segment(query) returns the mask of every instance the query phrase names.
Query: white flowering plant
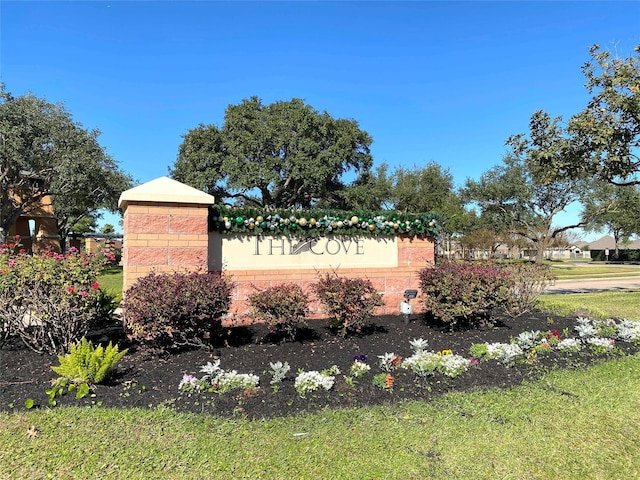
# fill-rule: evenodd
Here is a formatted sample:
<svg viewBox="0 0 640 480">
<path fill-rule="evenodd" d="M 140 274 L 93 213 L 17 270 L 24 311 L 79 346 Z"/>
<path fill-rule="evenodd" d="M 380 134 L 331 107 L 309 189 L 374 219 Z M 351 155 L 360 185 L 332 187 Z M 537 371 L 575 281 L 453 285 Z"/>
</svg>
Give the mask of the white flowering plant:
<svg viewBox="0 0 640 480">
<path fill-rule="evenodd" d="M 200 372 L 205 373 L 199 380 L 195 376 L 185 374 L 179 384 L 178 389 L 183 392 L 195 392 L 208 389 L 216 393 L 223 394 L 231 390 L 238 389 L 244 390 L 258 387 L 259 383 L 259 376 L 251 374 L 242 374 L 235 371 L 224 371 L 220 366 L 220 359 L 213 362 L 209 362 L 200 368 Z"/>
<path fill-rule="evenodd" d="M 616 335 L 617 339 L 624 342 L 636 344 L 640 343 L 640 321 L 631 321 L 623 319 L 617 324 L 617 333 Z"/>
<path fill-rule="evenodd" d="M 559 341 L 556 347 L 558 350 L 566 352 L 576 352 L 580 351 L 583 347 L 582 343 L 579 339 L 571 338 L 566 338 L 560 341 Z"/>
<path fill-rule="evenodd" d="M 386 352 L 388 353 L 378 356 L 379 360 L 379 367 L 385 372 L 389 373 L 394 370 L 402 364 L 403 360 L 400 356 L 393 353 Z"/>
<path fill-rule="evenodd" d="M 371 368 L 368 364 L 363 361 L 359 360 L 355 360 L 351 366 L 349 372 L 352 377 L 356 378 L 361 376 L 369 372 Z"/>
<path fill-rule="evenodd" d="M 294 386 L 299 395 L 304 398 L 306 394 L 317 390 L 321 388 L 328 391 L 333 387 L 335 380 L 334 376 L 321 373 L 317 371 L 299 371 L 299 372 L 294 382 Z"/>
</svg>

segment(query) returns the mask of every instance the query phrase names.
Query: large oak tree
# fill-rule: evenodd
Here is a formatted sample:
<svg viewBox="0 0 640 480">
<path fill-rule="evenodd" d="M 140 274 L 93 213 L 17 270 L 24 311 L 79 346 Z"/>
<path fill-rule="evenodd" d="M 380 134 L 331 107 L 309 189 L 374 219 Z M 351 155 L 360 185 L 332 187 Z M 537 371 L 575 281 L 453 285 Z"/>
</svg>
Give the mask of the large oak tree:
<svg viewBox="0 0 640 480">
<path fill-rule="evenodd" d="M 65 237 L 76 222 L 87 216 L 92 216 L 102 209 L 117 211 L 117 201 L 121 192 L 131 186 L 132 180 L 105 151 L 98 141 L 99 131 L 84 129 L 80 123 L 76 122 L 62 104 L 54 104 L 32 94 L 13 96 L 0 84 L 0 240 L 4 241 L 8 231 L 22 213 L 38 203 L 47 195 L 51 196 L 61 236 Z"/>
<path fill-rule="evenodd" d="M 170 174 L 173 178 L 208 192 L 226 202 L 237 201 L 244 204 L 278 208 L 307 208 L 321 202 L 325 206 L 340 206 L 343 201 L 341 193 L 346 187 L 345 174 L 351 170 L 355 179 L 370 170 L 373 161 L 369 150 L 372 140 L 368 133 L 360 129 L 356 120 L 334 118 L 326 112 L 319 112 L 299 99 L 280 101 L 265 106 L 258 97 L 251 97 L 236 105 L 228 105 L 222 127 L 202 124 L 186 133 Z"/>
</svg>

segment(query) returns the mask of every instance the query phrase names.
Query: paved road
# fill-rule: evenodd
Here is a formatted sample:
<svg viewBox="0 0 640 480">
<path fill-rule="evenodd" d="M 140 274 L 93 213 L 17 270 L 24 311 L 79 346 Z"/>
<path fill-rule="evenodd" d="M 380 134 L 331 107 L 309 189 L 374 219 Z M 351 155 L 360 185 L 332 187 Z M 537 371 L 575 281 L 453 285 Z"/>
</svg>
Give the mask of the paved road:
<svg viewBox="0 0 640 480">
<path fill-rule="evenodd" d="M 613 291 L 636 290 L 640 290 L 640 275 L 633 277 L 626 277 L 591 279 L 570 279 L 556 280 L 554 285 L 548 286 L 544 293 L 584 293 L 602 291 Z"/>
</svg>

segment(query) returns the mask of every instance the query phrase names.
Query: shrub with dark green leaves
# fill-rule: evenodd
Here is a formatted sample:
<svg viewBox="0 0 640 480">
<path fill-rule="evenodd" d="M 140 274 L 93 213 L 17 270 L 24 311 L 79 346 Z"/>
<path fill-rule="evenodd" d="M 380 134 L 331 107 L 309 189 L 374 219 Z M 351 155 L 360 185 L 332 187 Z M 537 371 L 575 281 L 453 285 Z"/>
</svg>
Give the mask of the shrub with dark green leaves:
<svg viewBox="0 0 640 480">
<path fill-rule="evenodd" d="M 251 318 L 266 323 L 270 331 L 278 334 L 282 334 L 291 339 L 295 338 L 295 334 L 300 326 L 305 324 L 305 319 L 309 312 L 309 300 L 301 286 L 291 283 L 283 283 L 251 294 L 248 299 L 251 310 L 249 314 Z"/>
<path fill-rule="evenodd" d="M 434 319 L 449 324 L 452 328 L 458 324 L 470 327 L 475 327 L 488 323 L 491 314 L 496 307 L 504 306 L 509 294 L 510 283 L 509 272 L 493 265 L 446 262 L 422 269 L 419 273 L 420 286 L 423 293 L 425 310 Z"/>
<path fill-rule="evenodd" d="M 382 297 L 376 290 L 370 280 L 358 278 L 341 278 L 336 273 L 321 275 L 318 282 L 313 285 L 313 289 L 325 312 L 329 317 L 330 327 L 338 332 L 341 336 L 345 336 L 350 332 L 359 333 L 373 315 L 377 306 L 383 305 Z"/>
<path fill-rule="evenodd" d="M 219 333 L 221 329 L 222 317 L 228 312 L 233 285 L 229 278 L 223 273 L 180 273 L 158 274 L 152 273 L 137 280 L 135 284 L 125 292 L 125 297 L 122 303 L 124 325 L 128 338 L 157 353 L 168 353 L 186 348 L 202 346 L 207 338 L 211 338 Z"/>
<path fill-rule="evenodd" d="M 508 315 L 515 317 L 522 315 L 532 310 L 535 306 L 537 300 L 544 291 L 547 286 L 554 278 L 551 268 L 547 265 L 532 263 L 511 263 L 504 267 L 509 274 L 509 294 L 506 302 L 505 309 Z"/>
</svg>

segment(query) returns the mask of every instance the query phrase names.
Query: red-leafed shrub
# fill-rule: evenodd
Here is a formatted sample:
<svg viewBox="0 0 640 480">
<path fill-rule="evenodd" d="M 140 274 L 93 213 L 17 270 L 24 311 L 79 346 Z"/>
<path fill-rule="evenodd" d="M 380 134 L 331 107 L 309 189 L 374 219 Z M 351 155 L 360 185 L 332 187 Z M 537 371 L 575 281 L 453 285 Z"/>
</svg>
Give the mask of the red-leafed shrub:
<svg viewBox="0 0 640 480">
<path fill-rule="evenodd" d="M 126 291 L 122 306 L 124 326 L 129 339 L 136 342 L 151 350 L 161 353 L 167 353 L 190 347 L 203 345 L 203 340 L 218 334 L 221 329 L 221 319 L 228 311 L 231 297 L 232 283 L 226 275 L 218 273 L 181 273 L 161 274 L 151 273 L 136 282 L 133 286 Z"/>
<path fill-rule="evenodd" d="M 331 328 L 337 330 L 341 336 L 346 336 L 350 332 L 359 333 L 373 315 L 376 307 L 383 304 L 382 297 L 375 289 L 370 280 L 357 278 L 343 278 L 335 274 L 328 274 L 321 275 L 319 281 L 313 285 L 313 289 L 325 312 L 329 315 Z"/>
<path fill-rule="evenodd" d="M 477 326 L 487 323 L 493 310 L 497 307 L 504 306 L 509 296 L 510 283 L 509 272 L 504 269 L 492 265 L 448 262 L 423 269 L 419 273 L 420 284 L 424 297 L 424 303 L 427 314 L 439 321 L 449 324 L 452 328 L 457 324 L 462 324 L 466 326 Z"/>
<path fill-rule="evenodd" d="M 309 299 L 300 286 L 292 283 L 283 283 L 251 294 L 248 299 L 251 310 L 249 314 L 251 318 L 265 322 L 270 330 L 277 334 L 283 334 L 290 339 L 294 338 L 299 327 L 305 324 L 305 319 L 309 312 Z"/>
</svg>

